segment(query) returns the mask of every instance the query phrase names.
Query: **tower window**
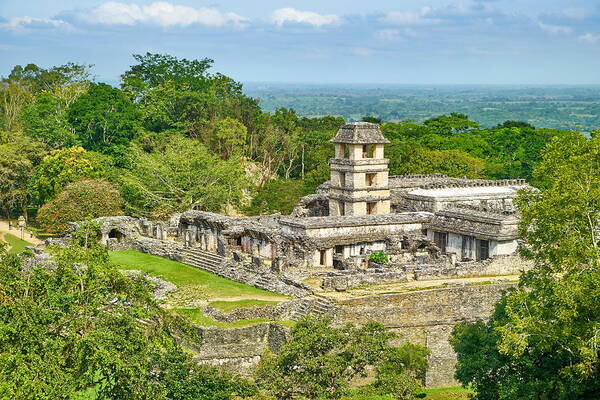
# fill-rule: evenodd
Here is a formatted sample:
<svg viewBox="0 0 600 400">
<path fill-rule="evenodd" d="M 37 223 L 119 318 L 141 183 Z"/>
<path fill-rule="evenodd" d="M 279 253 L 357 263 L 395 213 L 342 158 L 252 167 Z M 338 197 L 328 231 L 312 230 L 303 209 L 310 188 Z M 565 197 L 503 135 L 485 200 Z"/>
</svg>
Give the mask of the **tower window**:
<svg viewBox="0 0 600 400">
<path fill-rule="evenodd" d="M 341 187 L 345 187 L 346 185 L 346 174 L 343 172 L 339 172 L 340 186 Z"/>
<path fill-rule="evenodd" d="M 345 160 L 350 158 L 350 146 L 347 144 L 343 144 L 343 152 Z"/>
<path fill-rule="evenodd" d="M 375 145 L 373 144 L 363 144 L 362 148 L 363 158 L 372 158 L 374 157 Z"/>
<path fill-rule="evenodd" d="M 365 184 L 367 187 L 376 186 L 377 182 L 376 183 L 377 174 L 375 173 L 366 173 L 365 176 Z"/>
<path fill-rule="evenodd" d="M 377 203 L 375 202 L 367 202 L 366 207 L 367 205 L 367 214 L 371 215 L 372 214 L 376 214 L 377 208 Z"/>
<path fill-rule="evenodd" d="M 345 216 L 345 203 L 343 201 L 339 201 L 339 215 L 341 216 Z"/>
</svg>

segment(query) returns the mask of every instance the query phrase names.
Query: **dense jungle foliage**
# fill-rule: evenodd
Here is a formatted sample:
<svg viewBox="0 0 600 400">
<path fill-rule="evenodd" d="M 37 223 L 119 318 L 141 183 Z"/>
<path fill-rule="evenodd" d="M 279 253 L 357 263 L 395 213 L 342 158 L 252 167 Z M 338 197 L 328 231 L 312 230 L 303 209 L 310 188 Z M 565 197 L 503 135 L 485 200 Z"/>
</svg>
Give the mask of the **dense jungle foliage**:
<svg viewBox="0 0 600 400">
<path fill-rule="evenodd" d="M 520 235 L 524 242 L 520 254 L 533 262 L 533 269 L 521 275 L 518 287 L 508 292 L 498 304 L 489 322 L 464 323 L 455 327 L 451 342 L 458 356 L 456 376 L 462 383 L 474 386 L 477 400 L 538 400 L 597 399 L 600 391 L 600 137 L 585 139 L 577 134 L 571 134 L 552 142 L 542 153 L 543 159 L 533 171 L 542 191 L 525 193 L 518 198 L 518 206 L 522 212 Z"/>
<path fill-rule="evenodd" d="M 330 140 L 344 120 L 337 116 L 301 117 L 292 109 L 279 108 L 270 113 L 264 112 L 257 100 L 247 96 L 238 82 L 211 69 L 213 61 L 179 59 L 166 54 L 134 55 L 134 64 L 122 74 L 119 88 L 92 81 L 92 66 L 69 63 L 47 69 L 35 65 L 15 66 L 0 87 L 0 202 L 4 216 L 26 215 L 30 208 L 69 209 L 73 217 L 84 218 L 101 214 L 92 201 L 79 209 L 76 204 L 62 204 L 69 199 L 59 194 L 70 184 L 84 179 L 108 183 L 118 191 L 118 198 L 112 201 L 123 214 L 158 218 L 191 208 L 232 214 L 289 213 L 298 198 L 311 192 L 329 177 L 327 161 L 334 152 Z M 364 119 L 381 123 L 383 132 L 391 142 L 386 149 L 392 174 L 437 173 L 474 178 L 523 178 L 536 180 L 531 171 L 540 160 L 540 151 L 552 138 L 566 135 L 566 131 L 533 127 L 528 123 L 509 121 L 486 130 L 463 114 L 453 113 L 428 119 L 421 123 L 408 120 L 392 123 L 369 117 Z M 40 218 L 41 227 L 57 233 L 65 228 L 54 218 Z M 98 199 L 102 198 L 104 186 L 98 186 Z"/>
</svg>

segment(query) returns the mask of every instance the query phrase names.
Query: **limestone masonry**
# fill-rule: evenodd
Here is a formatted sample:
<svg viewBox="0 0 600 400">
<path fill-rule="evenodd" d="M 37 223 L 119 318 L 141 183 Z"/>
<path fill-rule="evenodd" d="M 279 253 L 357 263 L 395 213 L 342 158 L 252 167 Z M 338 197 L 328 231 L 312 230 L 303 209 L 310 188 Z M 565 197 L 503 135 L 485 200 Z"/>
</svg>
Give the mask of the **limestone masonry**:
<svg viewBox="0 0 600 400">
<path fill-rule="evenodd" d="M 501 292 L 512 284 L 494 279 L 475 285 L 468 283 L 484 277 L 511 276 L 512 281 L 528 265 L 517 256 L 519 215 L 512 202 L 519 191 L 531 189 L 524 180 L 472 180 L 436 175 L 388 176 L 388 161 L 384 154 L 386 141 L 377 125 L 363 122 L 343 125 L 334 139 L 335 155 L 330 160 L 331 179 L 319 187 L 316 194 L 303 197 L 289 217 L 280 214 L 238 218 L 196 210 L 174 215 L 168 222 L 126 217 L 102 218 L 102 243 L 112 249 L 134 249 L 180 261 L 237 281 L 297 298 L 278 306 L 252 309 L 227 315 L 217 310 L 204 310 L 217 319 L 230 320 L 270 316 L 275 320 L 298 318 L 309 313 L 325 313 L 331 315 L 335 323 L 378 321 L 402 333 L 404 339 L 427 345 L 431 350 L 427 385 L 432 386 L 452 385 L 455 358 L 447 339 L 455 323 L 488 317 Z M 221 365 L 254 365 L 266 348 L 276 349 L 285 337 L 284 329 L 267 325 L 215 334 L 214 328 L 203 330 L 207 345 L 200 350 L 199 361 Z M 412 284 L 425 289 L 386 294 L 382 286 Z M 377 265 L 369 256 L 374 252 L 384 252 L 389 262 Z M 468 279 L 456 287 L 449 286 L 448 279 Z M 440 288 L 429 283 L 440 281 Z"/>
</svg>

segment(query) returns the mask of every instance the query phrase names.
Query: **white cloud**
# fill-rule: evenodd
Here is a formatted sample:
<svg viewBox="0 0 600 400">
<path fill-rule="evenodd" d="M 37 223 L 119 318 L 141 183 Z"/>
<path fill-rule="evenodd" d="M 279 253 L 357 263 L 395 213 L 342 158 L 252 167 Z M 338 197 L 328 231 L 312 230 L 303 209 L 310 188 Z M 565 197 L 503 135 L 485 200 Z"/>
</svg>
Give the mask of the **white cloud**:
<svg viewBox="0 0 600 400">
<path fill-rule="evenodd" d="M 579 36 L 579 39 L 593 44 L 599 41 L 600 41 L 600 34 L 596 34 L 589 33 Z"/>
<path fill-rule="evenodd" d="M 408 11 L 402 12 L 394 11 L 390 12 L 384 16 L 380 21 L 387 24 L 398 25 L 427 25 L 436 24 L 441 22 L 439 19 L 435 18 L 428 17 L 432 10 L 430 7 L 424 7 L 417 12 Z"/>
<path fill-rule="evenodd" d="M 229 24 L 242 25 L 247 21 L 247 19 L 235 13 L 225 13 L 213 8 L 193 8 L 179 5 L 175 5 L 168 2 L 155 2 L 145 6 L 139 6 L 135 4 L 128 4 L 116 2 L 107 2 L 81 16 L 85 20 L 92 23 L 112 25 L 134 25 L 140 23 L 144 23 L 158 25 L 163 27 L 178 26 L 186 27 L 190 25 L 197 24 L 208 26 L 224 26 Z"/>
<path fill-rule="evenodd" d="M 341 22 L 340 18 L 336 15 L 324 15 L 308 11 L 303 11 L 292 8 L 283 8 L 274 11 L 270 18 L 271 22 L 281 27 L 283 25 L 288 22 L 308 24 L 316 27 L 320 27 L 326 25 L 337 24 Z"/>
<path fill-rule="evenodd" d="M 567 34 L 572 32 L 573 30 L 571 27 L 562 25 L 555 25 L 545 24 L 540 22 L 539 27 L 545 31 L 555 34 Z"/>
<path fill-rule="evenodd" d="M 66 22 L 62 20 L 58 19 L 35 18 L 33 17 L 25 16 L 23 17 L 16 17 L 12 18 L 5 22 L 0 22 L 0 28 L 5 29 L 17 31 L 23 31 L 29 28 L 60 28 L 67 29 L 71 26 Z"/>
</svg>

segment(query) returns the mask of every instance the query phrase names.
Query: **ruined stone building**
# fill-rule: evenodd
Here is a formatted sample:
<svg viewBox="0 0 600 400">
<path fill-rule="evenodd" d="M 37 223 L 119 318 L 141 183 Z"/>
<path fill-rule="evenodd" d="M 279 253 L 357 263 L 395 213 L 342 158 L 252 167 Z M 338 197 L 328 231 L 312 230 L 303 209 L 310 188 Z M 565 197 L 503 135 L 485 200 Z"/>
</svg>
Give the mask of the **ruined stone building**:
<svg viewBox="0 0 600 400">
<path fill-rule="evenodd" d="M 434 291 L 376 295 L 337 301 L 329 294 L 393 282 L 420 281 L 519 274 L 526 266 L 516 255 L 518 245 L 517 224 L 519 219 L 513 201 L 519 190 L 529 188 L 524 180 L 477 180 L 434 175 L 390 176 L 385 151 L 386 140 L 376 124 L 361 122 L 343 125 L 332 140 L 336 152 L 330 160 L 331 179 L 320 186 L 316 193 L 302 198 L 291 215 L 268 215 L 242 218 L 195 210 L 172 216 L 170 221 L 158 222 L 128 217 L 111 217 L 103 219 L 102 242 L 112 249 L 130 248 L 184 262 L 234 280 L 298 298 L 300 303 L 290 302 L 287 315 L 277 314 L 278 319 L 295 318 L 312 310 L 329 313 L 337 322 L 362 321 L 372 318 L 431 348 L 429 386 L 452 385 L 454 356 L 446 340 L 455 322 L 486 317 L 504 286 L 438 289 Z M 385 263 L 375 263 L 370 255 L 382 251 L 389 260 Z M 310 277 L 318 283 L 305 284 Z"/>
<path fill-rule="evenodd" d="M 240 218 L 193 210 L 183 213 L 179 218 L 178 235 L 183 238 L 188 246 L 219 253 L 225 257 L 237 251 L 240 255 L 261 257 L 268 263 L 275 261 L 282 268 L 336 268 L 341 270 L 366 267 L 370 252 L 383 251 L 394 261 L 406 261 L 420 250 L 428 249 L 427 255 L 436 260 L 445 257 L 452 262 L 478 261 L 513 255 L 517 247 L 516 217 L 512 201 L 518 190 L 527 187 L 523 180 L 488 181 L 451 178 L 442 175 L 412 176 L 388 176 L 388 161 L 384 153 L 385 139 L 377 125 L 362 122 L 344 125 L 332 140 L 335 144 L 335 156 L 330 159 L 331 179 L 319 188 L 319 193 L 304 198 L 291 216 L 276 215 Z"/>
</svg>

